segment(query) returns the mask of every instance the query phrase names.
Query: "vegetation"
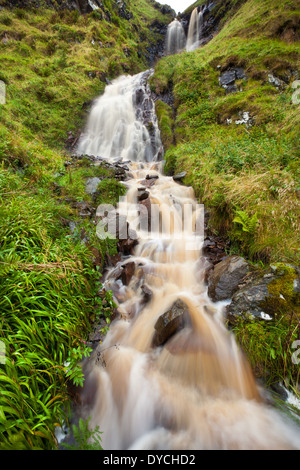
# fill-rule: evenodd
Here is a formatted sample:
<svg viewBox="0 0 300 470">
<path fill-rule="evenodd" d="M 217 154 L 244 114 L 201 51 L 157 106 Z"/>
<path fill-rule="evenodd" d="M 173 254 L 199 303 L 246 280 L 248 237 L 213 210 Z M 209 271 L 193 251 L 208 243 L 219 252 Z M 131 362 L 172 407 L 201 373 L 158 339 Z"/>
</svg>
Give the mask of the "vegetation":
<svg viewBox="0 0 300 470">
<path fill-rule="evenodd" d="M 293 25 L 299 12 L 295 2 L 284 2 L 249 0 L 245 2 L 227 2 L 227 15 L 230 19 L 215 37 L 205 46 L 195 51 L 167 57 L 157 63 L 151 85 L 154 92 L 162 94 L 172 91 L 174 98 L 174 119 L 165 124 L 166 163 L 166 172 L 188 171 L 185 182 L 193 186 L 198 197 L 211 212 L 210 225 L 212 230 L 229 236 L 243 254 L 251 259 L 265 262 L 284 261 L 298 264 L 299 260 L 299 226 L 297 214 L 299 210 L 299 148 L 298 143 L 299 107 L 292 98 L 296 94 L 293 85 L 299 74 L 299 42 L 292 38 Z M 246 77 L 235 81 L 236 92 L 229 93 L 218 83 L 221 73 L 234 67 L 243 68 Z M 246 242 L 236 230 L 236 219 L 241 212 L 250 219 L 257 218 L 257 225 L 251 237 L 248 231 Z M 278 79 L 278 87 L 272 82 L 271 75 Z M 223 3 L 216 5 L 216 14 Z M 250 117 L 243 122 L 243 113 Z M 174 134 L 175 144 L 170 137 L 170 132 Z"/>
<path fill-rule="evenodd" d="M 0 302 L 0 347 L 5 346 L 5 358 L 0 354 L 0 449 L 52 449 L 56 447 L 55 428 L 68 419 L 69 384 L 82 385 L 83 379 L 80 362 L 91 350 L 87 340 L 93 320 L 105 318 L 108 326 L 113 309 L 111 293 L 102 293 L 101 274 L 106 254 L 116 253 L 116 240 L 99 240 L 88 217 L 80 216 L 78 206 L 82 202 L 93 207 L 104 202 L 115 204 L 125 189 L 105 166 L 93 167 L 85 160 L 64 164 L 69 157 L 65 144 L 69 132 L 75 142 L 84 123 L 91 101 L 104 90 L 106 82 L 121 74 L 138 72 L 148 67 L 152 46 L 160 40 L 157 25 L 170 23 L 172 15 L 163 13 L 153 0 L 133 0 L 125 4 L 125 17 L 116 1 L 102 0 L 103 7 L 87 15 L 50 9 L 1 9 L 0 16 L 0 79 L 6 86 L 6 103 L 0 106 Z M 299 95 L 293 85 L 299 74 L 299 45 L 296 34 L 299 23 L 299 10 L 295 1 L 255 0 L 233 0 L 216 4 L 214 13 L 222 18 L 218 35 L 204 47 L 192 52 L 167 57 L 157 62 L 151 84 L 153 92 L 173 94 L 174 107 L 159 100 L 155 103 L 166 153 L 166 172 L 187 171 L 185 182 L 193 186 L 198 197 L 210 211 L 210 230 L 231 237 L 232 248 L 254 261 L 299 263 L 299 153 L 298 149 L 299 105 L 291 98 Z M 267 368 L 271 382 L 288 377 L 294 382 L 299 380 L 299 371 L 289 361 L 290 344 L 298 336 L 299 310 L 290 288 L 293 275 L 287 269 L 279 284 L 270 285 L 276 304 L 277 315 L 273 323 L 255 323 L 245 320 L 234 325 L 234 331 L 259 375 Z M 89 431 L 88 424 L 81 421 L 72 429 L 80 448 L 102 448 L 98 430 Z M 220 74 L 232 67 L 242 67 L 246 77 L 236 81 L 237 92 L 228 94 L 219 84 Z M 101 180 L 95 199 L 85 193 L 85 182 L 91 176 L 98 176 Z M 91 436 L 95 438 L 93 445 L 86 442 Z M 235 124 L 242 121 L 245 112 L 249 118 L 243 123 Z M 281 302 L 282 291 L 288 303 Z"/>
<path fill-rule="evenodd" d="M 0 14 L 0 79 L 6 86 L 5 104 L 0 106 L 0 300 L 1 307 L 0 332 L 1 352 L 5 347 L 5 356 L 0 356 L 0 449 L 53 449 L 56 445 L 55 428 L 67 421 L 70 401 L 69 385 L 81 386 L 84 380 L 79 362 L 92 350 L 87 341 L 93 320 L 102 319 L 109 325 L 114 306 L 111 293 L 102 291 L 101 274 L 106 254 L 116 253 L 116 240 L 99 240 L 88 217 L 80 216 L 79 203 L 94 207 L 99 202 L 84 192 L 87 177 L 98 176 L 101 180 L 101 201 L 115 204 L 125 188 L 115 180 L 113 172 L 103 166 L 95 167 L 83 159 L 64 165 L 69 158 L 65 145 L 69 132 L 76 139 L 84 123 L 87 110 L 92 99 L 103 91 L 107 81 L 122 73 L 135 73 L 147 68 L 147 46 L 157 43 L 158 33 L 148 27 L 154 20 L 168 24 L 171 16 L 163 15 L 153 2 L 138 0 L 127 6 L 131 21 L 121 16 L 117 3 L 103 0 L 103 9 L 82 16 L 76 12 L 41 9 L 1 9 Z M 82 446 L 81 432 L 87 430 L 86 423 L 79 423 L 78 432 L 74 431 Z M 84 432 L 86 438 L 92 437 Z"/>
</svg>

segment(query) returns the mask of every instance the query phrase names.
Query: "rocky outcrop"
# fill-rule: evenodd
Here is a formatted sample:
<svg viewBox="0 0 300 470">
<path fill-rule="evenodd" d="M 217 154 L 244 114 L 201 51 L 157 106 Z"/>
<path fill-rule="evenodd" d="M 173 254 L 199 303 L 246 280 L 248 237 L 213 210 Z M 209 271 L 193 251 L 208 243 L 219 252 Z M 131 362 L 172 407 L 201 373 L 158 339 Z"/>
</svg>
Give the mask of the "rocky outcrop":
<svg viewBox="0 0 300 470">
<path fill-rule="evenodd" d="M 279 263 L 271 266 L 269 271 L 259 277 L 253 273 L 244 286 L 237 290 L 233 296 L 230 305 L 226 306 L 228 320 L 233 324 L 235 318 L 273 320 L 276 314 L 289 315 L 296 309 L 299 309 L 300 301 L 300 269 L 294 266 Z"/>
<path fill-rule="evenodd" d="M 249 271 L 249 265 L 244 259 L 238 256 L 229 256 L 220 262 L 216 264 L 210 272 L 208 279 L 208 294 L 213 301 L 219 301 L 231 298 L 234 293 Z"/>
</svg>

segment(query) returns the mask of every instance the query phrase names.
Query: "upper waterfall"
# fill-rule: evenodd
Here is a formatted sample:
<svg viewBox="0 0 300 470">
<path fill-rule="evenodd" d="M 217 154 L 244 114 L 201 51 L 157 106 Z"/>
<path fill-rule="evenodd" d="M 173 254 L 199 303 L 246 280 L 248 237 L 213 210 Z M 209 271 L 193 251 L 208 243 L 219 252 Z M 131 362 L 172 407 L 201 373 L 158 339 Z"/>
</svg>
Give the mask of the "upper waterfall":
<svg viewBox="0 0 300 470">
<path fill-rule="evenodd" d="M 77 154 L 87 154 L 102 157 L 106 159 L 120 158 L 133 161 L 151 161 L 159 159 L 162 151 L 162 146 L 154 108 L 154 103 L 151 99 L 148 78 L 154 71 L 150 70 L 133 76 L 122 76 L 114 80 L 111 84 L 107 86 L 103 95 L 97 98 L 90 112 L 85 130 L 80 139 L 77 150 Z"/>
<path fill-rule="evenodd" d="M 196 7 L 192 12 L 189 24 L 187 40 L 186 47 L 187 52 L 194 50 L 198 47 L 199 47 L 199 40 L 201 36 L 201 33 L 203 25 L 203 13 L 202 9 L 198 14 L 198 8 Z"/>
<path fill-rule="evenodd" d="M 184 49 L 186 44 L 186 38 L 183 26 L 182 26 L 181 22 L 176 19 L 173 21 L 168 25 L 166 43 L 166 53 L 167 55 L 174 54 Z"/>
</svg>

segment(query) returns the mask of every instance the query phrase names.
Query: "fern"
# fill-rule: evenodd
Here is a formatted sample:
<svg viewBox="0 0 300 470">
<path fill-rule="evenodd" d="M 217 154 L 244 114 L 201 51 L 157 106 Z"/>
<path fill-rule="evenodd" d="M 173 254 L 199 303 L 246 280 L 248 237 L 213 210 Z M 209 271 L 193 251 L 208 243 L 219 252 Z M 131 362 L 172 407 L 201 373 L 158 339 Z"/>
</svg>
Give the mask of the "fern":
<svg viewBox="0 0 300 470">
<path fill-rule="evenodd" d="M 251 218 L 246 212 L 242 211 L 237 211 L 236 214 L 235 218 L 233 219 L 233 223 L 238 224 L 238 227 L 235 227 L 235 231 L 240 233 L 243 232 L 247 232 L 252 235 L 255 233 L 257 227 L 258 219 L 256 212 Z"/>
<path fill-rule="evenodd" d="M 76 444 L 71 444 L 61 443 L 62 447 L 67 450 L 103 450 L 101 443 L 101 438 L 99 434 L 103 434 L 99 430 L 99 426 L 97 426 L 92 430 L 89 429 L 89 425 L 90 417 L 85 421 L 81 417 L 79 420 L 78 426 L 74 424 L 72 428 L 73 433 Z M 91 438 L 93 440 L 91 443 Z"/>
<path fill-rule="evenodd" d="M 258 219 L 256 212 L 253 216 L 249 216 L 245 211 L 237 211 L 233 221 L 234 226 L 230 234 L 234 240 L 238 241 L 241 245 L 242 250 L 248 252 L 250 247 L 253 242 L 257 229 Z"/>
</svg>

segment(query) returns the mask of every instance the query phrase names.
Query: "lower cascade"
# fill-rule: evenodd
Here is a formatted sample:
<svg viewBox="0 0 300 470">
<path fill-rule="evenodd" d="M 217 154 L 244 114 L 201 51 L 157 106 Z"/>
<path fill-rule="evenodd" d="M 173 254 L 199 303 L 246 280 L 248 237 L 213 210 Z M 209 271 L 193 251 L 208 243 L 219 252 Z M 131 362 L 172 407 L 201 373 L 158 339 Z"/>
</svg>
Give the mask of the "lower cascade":
<svg viewBox="0 0 300 470">
<path fill-rule="evenodd" d="M 151 72 L 131 76 L 121 77 L 106 87 L 105 93 L 95 102 L 89 117 L 86 130 L 80 141 L 78 152 L 110 159 L 129 160 L 128 167 L 127 193 L 117 208 L 119 220 L 123 214 L 138 239 L 132 256 L 124 256 L 122 260 L 108 270 L 105 279 L 105 288 L 112 290 L 118 310 L 118 316 L 112 323 L 108 333 L 84 364 L 85 381 L 81 396 L 80 415 L 86 420 L 89 416 L 91 429 L 98 425 L 102 433 L 102 445 L 105 450 L 143 449 L 147 450 L 244 449 L 287 449 L 300 448 L 300 444 L 291 424 L 264 402 L 246 359 L 238 347 L 233 335 L 226 329 L 223 318 L 223 303 L 213 303 L 208 296 L 205 281 L 205 259 L 202 255 L 203 233 L 203 207 L 197 203 L 192 188 L 184 186 L 163 174 L 162 150 L 154 109 L 146 82 Z"/>
</svg>

